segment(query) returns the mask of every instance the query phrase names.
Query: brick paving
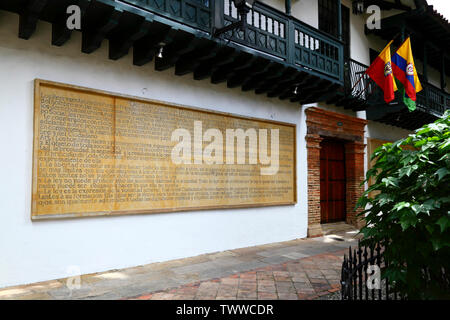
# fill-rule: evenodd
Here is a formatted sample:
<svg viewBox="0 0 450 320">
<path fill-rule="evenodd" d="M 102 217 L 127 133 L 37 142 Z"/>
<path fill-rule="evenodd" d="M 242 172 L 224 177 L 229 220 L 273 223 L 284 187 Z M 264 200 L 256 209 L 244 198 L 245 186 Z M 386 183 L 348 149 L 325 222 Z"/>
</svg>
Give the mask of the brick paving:
<svg viewBox="0 0 450 320">
<path fill-rule="evenodd" d="M 342 224 L 323 225 L 325 236 L 319 238 L 301 239 L 205 254 L 199 256 L 138 266 L 129 268 L 82 275 L 79 280 L 80 288 L 74 288 L 69 285 L 73 279 L 66 278 L 0 289 L 0 300 L 5 299 L 47 300 L 52 299 L 64 300 L 69 299 L 107 300 L 128 299 L 228 299 L 314 299 L 339 290 L 339 276 L 343 255 L 350 245 L 356 245 L 356 231 L 353 227 Z"/>
<path fill-rule="evenodd" d="M 148 300 L 236 300 L 274 300 L 278 299 L 285 300 L 305 300 L 316 299 L 320 297 L 340 290 L 340 272 L 343 256 L 347 250 L 341 250 L 333 253 L 318 254 L 313 256 L 253 270 L 235 274 L 225 277 L 187 284 L 173 289 L 163 290 L 134 297 L 131 299 Z"/>
</svg>

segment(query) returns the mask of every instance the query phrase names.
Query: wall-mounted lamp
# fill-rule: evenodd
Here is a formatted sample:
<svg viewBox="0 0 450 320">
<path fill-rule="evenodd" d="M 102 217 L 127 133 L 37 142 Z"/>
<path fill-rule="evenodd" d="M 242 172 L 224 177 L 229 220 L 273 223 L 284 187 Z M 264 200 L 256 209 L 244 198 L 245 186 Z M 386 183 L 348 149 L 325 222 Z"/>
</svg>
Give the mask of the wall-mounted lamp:
<svg viewBox="0 0 450 320">
<path fill-rule="evenodd" d="M 166 43 L 159 43 L 160 48 L 159 49 L 157 56 L 157 57 L 161 59 L 162 57 L 163 59 L 163 52 L 165 44 Z"/>
<path fill-rule="evenodd" d="M 213 33 L 215 37 L 217 37 L 222 34 L 235 29 L 239 29 L 243 31 L 245 30 L 248 12 L 252 9 L 254 2 L 254 0 L 233 0 L 235 6 L 239 15 L 240 19 L 240 20 L 233 23 L 229 25 L 219 29 L 216 29 Z"/>
</svg>

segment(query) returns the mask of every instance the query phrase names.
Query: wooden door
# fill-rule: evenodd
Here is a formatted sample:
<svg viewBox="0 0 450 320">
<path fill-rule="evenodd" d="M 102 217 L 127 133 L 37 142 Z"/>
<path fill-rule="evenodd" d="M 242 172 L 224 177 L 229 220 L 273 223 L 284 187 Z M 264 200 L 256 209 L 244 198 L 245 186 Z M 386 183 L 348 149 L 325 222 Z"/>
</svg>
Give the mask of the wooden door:
<svg viewBox="0 0 450 320">
<path fill-rule="evenodd" d="M 320 159 L 320 172 L 321 218 L 321 223 L 325 223 L 341 221 L 345 221 L 346 215 L 346 189 L 345 166 L 345 153 L 344 145 L 342 142 L 333 140 L 323 140 L 321 144 Z"/>
</svg>

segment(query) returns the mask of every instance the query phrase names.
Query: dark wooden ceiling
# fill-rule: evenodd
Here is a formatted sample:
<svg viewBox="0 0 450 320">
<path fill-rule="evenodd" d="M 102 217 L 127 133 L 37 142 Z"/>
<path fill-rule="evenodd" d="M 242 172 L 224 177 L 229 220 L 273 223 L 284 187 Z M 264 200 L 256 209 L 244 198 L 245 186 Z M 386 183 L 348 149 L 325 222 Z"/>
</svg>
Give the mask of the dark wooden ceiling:
<svg viewBox="0 0 450 320">
<path fill-rule="evenodd" d="M 18 37 L 29 40 L 36 28 L 39 19 L 52 24 L 52 45 L 62 46 L 69 40 L 73 31 L 67 29 L 65 25 L 67 16 L 66 9 L 71 4 L 79 5 L 82 11 L 82 52 L 89 54 L 97 50 L 105 39 L 109 39 L 109 59 L 118 60 L 132 51 L 134 65 L 141 66 L 155 60 L 155 70 L 162 71 L 174 67 L 175 74 L 180 76 L 191 73 L 196 81 L 209 78 L 213 84 L 225 82 L 229 88 L 239 87 L 244 91 L 253 91 L 257 94 L 263 94 L 296 103 L 313 103 L 324 99 L 323 97 L 343 86 L 343 80 L 334 80 L 310 68 L 280 59 L 243 45 L 225 39 L 212 37 L 208 29 L 209 20 L 202 28 L 193 28 L 191 24 L 181 22 L 169 15 L 163 15 L 128 4 L 123 1 L 117 2 L 109 0 L 1 0 L 0 10 L 6 10 L 19 14 L 20 18 Z M 164 45 L 162 58 L 156 57 L 162 45 Z"/>
</svg>

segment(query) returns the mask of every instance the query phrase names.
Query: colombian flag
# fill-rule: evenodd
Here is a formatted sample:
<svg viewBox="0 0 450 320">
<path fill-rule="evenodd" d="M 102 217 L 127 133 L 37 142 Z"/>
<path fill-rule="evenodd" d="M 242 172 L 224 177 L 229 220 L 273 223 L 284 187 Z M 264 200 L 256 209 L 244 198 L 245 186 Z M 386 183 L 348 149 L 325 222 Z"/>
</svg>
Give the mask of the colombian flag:
<svg viewBox="0 0 450 320">
<path fill-rule="evenodd" d="M 418 77 L 412 53 L 411 43 L 409 36 L 406 40 L 392 57 L 393 66 L 393 72 L 395 77 L 404 85 L 406 98 L 416 101 L 416 93 L 421 91 L 422 87 Z"/>
<path fill-rule="evenodd" d="M 395 99 L 395 94 L 394 92 L 398 90 L 394 78 L 392 69 L 391 58 L 391 52 L 390 47 L 393 41 L 391 41 L 384 49 L 367 70 L 366 72 L 381 88 L 384 92 L 384 100 L 388 103 Z"/>
</svg>

